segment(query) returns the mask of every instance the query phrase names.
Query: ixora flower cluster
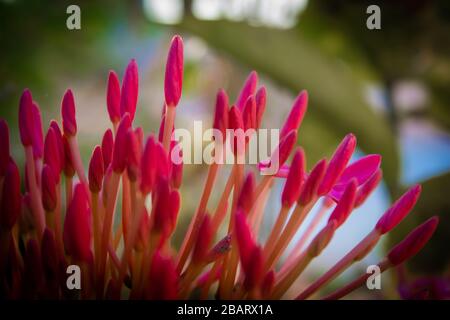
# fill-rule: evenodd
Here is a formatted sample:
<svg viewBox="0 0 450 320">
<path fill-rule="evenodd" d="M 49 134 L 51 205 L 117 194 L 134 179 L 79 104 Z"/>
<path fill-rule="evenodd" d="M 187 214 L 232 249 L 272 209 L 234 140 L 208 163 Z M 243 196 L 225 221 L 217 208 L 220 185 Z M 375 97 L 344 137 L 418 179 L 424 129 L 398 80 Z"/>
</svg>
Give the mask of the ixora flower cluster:
<svg viewBox="0 0 450 320">
<path fill-rule="evenodd" d="M 307 108 L 307 92 L 299 94 L 281 130 L 279 144 L 276 150 L 277 159 L 264 160 L 259 167 L 246 169 L 244 164 L 235 161 L 217 205 L 207 204 L 222 165 L 213 163 L 209 167 L 205 185 L 180 249 L 175 249 L 171 243 L 181 205 L 180 186 L 182 182 L 183 164 L 174 164 L 168 155 L 178 144 L 171 140 L 177 106 L 181 96 L 183 72 L 183 42 L 178 35 L 172 41 L 167 61 L 165 77 L 165 104 L 158 136 L 150 134 L 145 139 L 143 129 L 133 127 L 138 95 L 138 73 L 136 61 L 132 60 L 127 67 L 121 85 L 115 71 L 109 74 L 106 103 L 112 126 L 105 132 L 100 145 L 93 149 L 87 177 L 77 144 L 76 108 L 72 91 L 68 90 L 61 101 L 62 124 L 52 119 L 44 137 L 40 111 L 29 90 L 22 92 L 19 108 L 20 139 L 25 151 L 26 162 L 22 186 L 18 167 L 10 154 L 9 130 L 5 121 L 0 120 L 0 251 L 0 291 L 2 296 L 11 299 L 25 298 L 138 299 L 177 299 L 217 297 L 221 299 L 278 299 L 283 297 L 310 262 L 321 253 L 353 210 L 364 202 L 381 180 L 380 155 L 368 155 L 349 165 L 357 139 L 351 133 L 345 137 L 329 161 L 322 159 L 308 173 L 305 168 L 306 158 L 302 149 L 296 146 L 298 130 Z M 415 205 L 421 190 L 421 186 L 414 186 L 396 201 L 377 222 L 372 231 L 326 273 L 306 287 L 298 289 L 297 300 L 310 297 L 355 262 L 366 256 L 382 237 L 402 221 Z M 259 128 L 265 108 L 266 92 L 264 87 L 257 88 L 257 74 L 253 71 L 246 81 L 234 105 L 230 107 L 226 93 L 221 89 L 217 95 L 213 126 L 216 130 Z M 399 265 L 420 251 L 430 238 L 437 227 L 438 217 L 433 217 L 416 228 L 378 264 L 381 271 Z M 267 199 L 275 179 L 285 179 L 281 200 L 281 209 L 266 241 L 262 244 L 257 241 Z M 286 259 L 282 257 L 300 226 L 316 203 L 322 206 Z M 75 293 L 67 288 L 67 267 L 77 264 L 81 271 L 81 289 Z M 366 282 L 368 275 L 364 275 L 324 298 L 339 299 Z M 274 175 L 263 175 L 258 179 L 252 169 L 262 170 L 272 161 L 279 161 L 279 171 Z M 318 224 L 331 211 L 326 224 L 321 230 L 316 230 Z M 224 146 L 217 143 L 216 151 Z"/>
</svg>

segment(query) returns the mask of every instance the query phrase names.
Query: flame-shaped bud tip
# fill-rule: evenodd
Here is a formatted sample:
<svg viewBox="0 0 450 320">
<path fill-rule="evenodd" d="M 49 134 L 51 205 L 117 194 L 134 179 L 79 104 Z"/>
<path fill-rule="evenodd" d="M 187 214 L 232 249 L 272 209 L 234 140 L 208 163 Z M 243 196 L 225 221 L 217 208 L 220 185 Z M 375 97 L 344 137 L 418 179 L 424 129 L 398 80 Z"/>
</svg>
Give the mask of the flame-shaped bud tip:
<svg viewBox="0 0 450 320">
<path fill-rule="evenodd" d="M 64 228 L 63 237 L 66 250 L 76 261 L 81 261 L 88 262 L 92 260 L 91 243 L 92 231 L 91 218 L 91 214 L 89 206 L 89 201 L 87 195 L 87 191 L 84 185 L 80 183 L 75 185 L 73 197 L 68 207 L 64 223 Z"/>
<path fill-rule="evenodd" d="M 300 148 L 295 154 L 293 158 L 291 166 L 286 181 L 282 194 L 282 205 L 287 208 L 290 208 L 299 197 L 302 188 L 305 170 L 305 157 L 303 149 Z"/>
<path fill-rule="evenodd" d="M 42 158 L 43 154 L 43 129 L 41 112 L 39 107 L 37 103 L 33 101 L 32 105 L 33 123 L 33 154 L 35 158 Z"/>
<path fill-rule="evenodd" d="M 62 121 L 64 134 L 68 136 L 72 136 L 76 135 L 77 131 L 76 115 L 75 102 L 72 90 L 68 89 L 65 93 L 63 97 L 61 111 L 62 117 Z"/>
<path fill-rule="evenodd" d="M 387 256 L 388 260 L 394 265 L 398 265 L 416 255 L 425 245 L 429 240 L 435 231 L 439 222 L 439 216 L 434 216 L 416 228 L 389 252 Z"/>
<path fill-rule="evenodd" d="M 52 212 L 56 209 L 57 199 L 56 181 L 53 169 L 48 165 L 43 165 L 41 182 L 42 188 L 42 202 L 44 209 L 48 212 Z"/>
<path fill-rule="evenodd" d="M 138 88 L 139 84 L 138 75 L 138 67 L 134 58 L 129 63 L 125 71 L 124 78 L 123 77 L 122 87 L 120 95 L 120 116 L 123 117 L 128 112 L 130 117 L 131 122 L 134 119 L 137 105 L 138 97 Z"/>
<path fill-rule="evenodd" d="M 411 188 L 398 199 L 383 215 L 378 221 L 375 228 L 382 234 L 387 233 L 400 223 L 409 213 L 413 208 L 419 198 L 422 189 L 420 185 L 416 185 Z"/>
<path fill-rule="evenodd" d="M 101 147 L 97 145 L 94 149 L 91 158 L 89 166 L 88 176 L 89 180 L 89 188 L 92 193 L 98 193 L 102 189 L 102 185 L 104 174 L 104 165 L 102 152 Z"/>
<path fill-rule="evenodd" d="M 255 197 L 256 195 L 254 194 L 256 182 L 255 181 L 255 177 L 253 172 L 249 172 L 246 177 L 243 184 L 239 195 L 237 204 L 238 208 L 240 208 L 247 214 L 249 214 L 252 207 L 254 203 Z"/>
<path fill-rule="evenodd" d="M 299 204 L 305 205 L 309 203 L 317 194 L 317 190 L 320 183 L 325 173 L 326 168 L 327 164 L 324 158 L 317 163 L 311 171 L 305 182 L 299 198 Z"/>
<path fill-rule="evenodd" d="M 32 145 L 33 141 L 33 137 L 34 129 L 33 130 L 34 118 L 32 108 L 33 101 L 31 93 L 29 89 L 25 89 L 22 94 L 20 99 L 19 110 L 19 124 L 20 138 L 22 143 L 25 147 Z"/>
<path fill-rule="evenodd" d="M 215 111 L 214 116 L 213 128 L 219 130 L 222 134 L 224 138 L 225 136 L 226 130 L 228 127 L 228 116 L 229 102 L 228 97 L 226 93 L 222 88 L 217 94 L 216 99 Z"/>
<path fill-rule="evenodd" d="M 110 71 L 108 76 L 107 93 L 107 109 L 110 119 L 112 123 L 116 123 L 120 121 L 120 105 L 121 101 L 120 88 L 120 84 L 118 76 L 114 71 Z"/>
<path fill-rule="evenodd" d="M 107 129 L 104 134 L 102 140 L 102 144 L 101 144 L 103 159 L 104 165 L 104 169 L 106 170 L 110 164 L 112 160 L 112 157 L 114 145 L 114 141 L 113 134 L 111 129 Z"/>
<path fill-rule="evenodd" d="M 61 148 L 65 148 L 60 145 L 61 141 L 58 144 L 58 138 L 53 127 L 50 127 L 47 132 L 45 137 L 44 148 L 44 163 L 50 167 L 53 172 L 53 177 L 58 184 L 60 179 L 60 174 L 62 170 L 63 162 L 60 158 L 61 156 Z"/>
<path fill-rule="evenodd" d="M 262 121 L 263 116 L 266 108 L 266 95 L 267 95 L 265 86 L 263 86 L 257 91 L 256 96 L 256 128 L 260 128 Z"/>
<path fill-rule="evenodd" d="M 165 101 L 168 107 L 174 107 L 178 105 L 181 95 L 182 91 L 183 75 L 183 42 L 181 36 L 176 35 L 172 39 L 171 45 L 168 53 L 165 74 L 164 89 L 165 97 Z"/>
<path fill-rule="evenodd" d="M 307 110 L 308 100 L 308 96 L 307 91 L 301 91 L 296 98 L 289 114 L 285 121 L 285 122 L 281 130 L 280 136 L 283 137 L 288 134 L 292 130 L 298 130 L 301 124 L 305 114 Z"/>
<path fill-rule="evenodd" d="M 236 108 L 237 106 L 240 111 L 244 110 L 245 104 L 249 96 L 254 95 L 258 82 L 258 76 L 256 71 L 252 71 L 248 76 L 245 82 L 244 83 L 239 95 L 236 101 Z"/>
<path fill-rule="evenodd" d="M 356 179 L 352 179 L 347 185 L 343 194 L 329 218 L 329 222 L 333 220 L 337 221 L 337 227 L 341 226 L 345 221 L 354 208 L 356 196 L 357 188 L 357 183 Z"/>
<path fill-rule="evenodd" d="M 121 173 L 125 170 L 127 162 L 127 133 L 131 126 L 131 121 L 129 113 L 125 113 L 120 122 L 116 135 L 113 151 L 112 163 L 112 167 L 113 171 L 117 173 Z"/>
<path fill-rule="evenodd" d="M 332 188 L 341 176 L 345 169 L 356 147 L 356 137 L 352 134 L 347 134 L 344 138 L 340 144 L 337 148 L 331 159 L 329 163 L 321 184 L 319 187 L 318 192 L 319 195 L 324 195 L 328 193 Z"/>
</svg>

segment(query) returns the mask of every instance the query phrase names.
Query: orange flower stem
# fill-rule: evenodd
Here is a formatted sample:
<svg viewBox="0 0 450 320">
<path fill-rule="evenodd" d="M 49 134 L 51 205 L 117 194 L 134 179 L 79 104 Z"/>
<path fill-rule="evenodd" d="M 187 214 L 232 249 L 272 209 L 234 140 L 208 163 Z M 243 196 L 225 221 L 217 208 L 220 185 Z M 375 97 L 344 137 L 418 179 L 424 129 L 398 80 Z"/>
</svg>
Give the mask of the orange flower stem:
<svg viewBox="0 0 450 320">
<path fill-rule="evenodd" d="M 209 166 L 208 174 L 206 181 L 201 198 L 200 197 L 200 202 L 195 214 L 192 218 L 189 226 L 179 251 L 177 262 L 177 268 L 180 273 L 183 269 L 185 264 L 194 244 L 195 236 L 206 208 L 214 184 L 217 176 L 219 165 L 214 163 Z"/>
<path fill-rule="evenodd" d="M 173 125 L 174 127 L 174 123 L 176 111 L 176 106 L 167 105 L 166 108 L 165 120 L 164 125 L 163 142 L 163 146 L 167 154 L 168 152 L 169 154 L 171 140 Z"/>
<path fill-rule="evenodd" d="M 93 192 L 91 196 L 91 203 L 93 222 L 93 227 L 94 249 L 95 257 L 94 262 L 97 264 L 98 260 L 100 257 L 100 225 L 98 205 L 99 198 L 98 193 Z M 97 270 L 97 265 L 94 268 Z"/>
<path fill-rule="evenodd" d="M 131 197 L 130 193 L 131 189 L 130 187 L 130 183 L 127 172 L 125 171 L 122 176 L 122 230 L 124 241 L 127 241 L 127 236 L 129 229 L 130 220 L 131 208 Z"/>
<path fill-rule="evenodd" d="M 239 259 L 236 237 L 232 237 L 232 241 L 233 245 L 228 253 L 229 258 L 228 262 L 225 266 L 224 270 L 227 270 L 227 278 L 226 276 L 224 291 L 227 297 L 231 296 L 235 281 Z M 234 229 L 234 223 L 235 219 L 234 214 L 236 211 L 237 206 L 237 202 L 242 184 L 244 173 L 244 164 L 235 164 L 237 169 L 235 173 L 235 187 L 233 193 L 232 211 L 231 212 L 228 234 L 232 233 Z"/>
<path fill-rule="evenodd" d="M 329 207 L 322 204 L 320 208 L 307 228 L 300 238 L 296 243 L 291 253 L 284 263 L 282 268 L 289 268 L 293 262 L 301 253 L 304 246 L 317 226 L 322 220 L 326 212 L 328 211 Z"/>
<path fill-rule="evenodd" d="M 368 277 L 372 275 L 369 273 L 365 273 L 353 281 L 342 288 L 339 289 L 335 291 L 327 296 L 322 299 L 324 300 L 337 300 L 347 295 L 364 284 L 365 284 L 368 278 Z M 383 260 L 377 264 L 380 269 L 381 273 L 392 267 L 391 263 L 386 259 Z"/>
<path fill-rule="evenodd" d="M 302 292 L 298 295 L 297 299 L 300 300 L 306 299 L 323 286 L 329 282 L 334 279 L 351 265 L 355 261 L 362 258 L 376 245 L 380 238 L 379 233 L 375 230 L 373 230 L 363 239 L 349 252 L 330 269 L 323 275 Z"/>
<path fill-rule="evenodd" d="M 86 178 L 82 161 L 76 136 L 68 136 L 67 138 L 69 145 L 71 153 L 72 161 L 74 167 L 80 180 L 86 187 L 88 186 L 88 182 Z"/>
<path fill-rule="evenodd" d="M 215 276 L 221 265 L 223 261 L 223 257 L 220 257 L 213 265 L 209 272 L 208 277 L 204 285 L 202 286 L 201 291 L 200 299 L 205 301 L 208 297 L 209 291 L 211 286 L 215 279 Z"/>
<path fill-rule="evenodd" d="M 120 179 L 120 174 L 113 171 L 111 176 L 110 187 L 108 194 L 106 206 L 105 218 L 103 226 L 101 246 L 101 256 L 99 268 L 99 285 L 97 293 L 103 295 L 105 276 L 106 261 L 107 259 L 108 246 L 112 230 L 112 226 L 113 222 L 118 190 Z"/>
</svg>

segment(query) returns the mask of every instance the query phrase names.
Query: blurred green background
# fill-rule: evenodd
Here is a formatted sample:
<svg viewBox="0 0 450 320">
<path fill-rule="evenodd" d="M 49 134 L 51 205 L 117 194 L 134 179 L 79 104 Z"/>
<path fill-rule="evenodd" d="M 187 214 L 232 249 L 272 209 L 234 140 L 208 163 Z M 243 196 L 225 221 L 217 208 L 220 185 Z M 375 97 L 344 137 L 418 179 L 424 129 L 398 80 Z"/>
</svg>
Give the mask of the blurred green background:
<svg viewBox="0 0 450 320">
<path fill-rule="evenodd" d="M 0 0 L 0 117 L 7 119 L 12 131 L 12 148 L 16 159 L 23 159 L 17 128 L 18 98 L 25 87 L 30 88 L 43 111 L 44 130 L 52 118 L 59 119 L 60 100 L 66 88 L 72 88 L 75 94 L 79 127 L 79 138 L 85 164 L 94 145 L 99 143 L 103 132 L 109 125 L 105 102 L 107 73 L 112 68 L 121 75 L 130 58 L 137 58 L 140 75 L 140 91 L 136 122 L 147 132 L 157 130 L 163 99 L 163 78 L 165 57 L 170 39 L 177 32 L 185 39 L 185 72 L 183 94 L 177 117 L 177 125 L 191 127 L 193 120 L 211 121 L 215 94 L 219 88 L 225 88 L 233 99 L 250 70 L 257 70 L 262 84 L 268 88 L 268 104 L 265 119 L 265 127 L 279 127 L 298 91 L 305 89 L 309 91 L 310 102 L 307 116 L 300 131 L 299 142 L 305 149 L 309 168 L 319 159 L 330 155 L 345 133 L 354 132 L 358 139 L 358 155 L 380 153 L 383 157 L 384 182 L 380 189 L 341 235 L 344 245 L 333 248 L 333 259 L 342 255 L 355 241 L 370 228 L 389 203 L 414 183 L 423 183 L 423 194 L 415 211 L 392 234 L 388 242 L 382 244 L 376 257 L 407 233 L 411 228 L 432 215 L 440 215 L 441 223 L 435 236 L 423 252 L 407 265 L 416 274 L 443 274 L 449 271 L 450 255 L 446 245 L 450 240 L 450 65 L 450 2 L 445 0 L 350 1 L 338 0 L 207 0 L 75 1 Z M 183 211 L 180 224 L 181 234 L 195 206 L 206 173 L 201 166 L 186 166 L 183 188 Z M 370 30 L 366 27 L 367 7 L 375 3 L 381 8 L 381 30 Z M 81 8 L 81 30 L 68 30 L 66 7 L 75 3 Z M 311 273 L 319 273 L 329 261 L 313 266 Z"/>
</svg>

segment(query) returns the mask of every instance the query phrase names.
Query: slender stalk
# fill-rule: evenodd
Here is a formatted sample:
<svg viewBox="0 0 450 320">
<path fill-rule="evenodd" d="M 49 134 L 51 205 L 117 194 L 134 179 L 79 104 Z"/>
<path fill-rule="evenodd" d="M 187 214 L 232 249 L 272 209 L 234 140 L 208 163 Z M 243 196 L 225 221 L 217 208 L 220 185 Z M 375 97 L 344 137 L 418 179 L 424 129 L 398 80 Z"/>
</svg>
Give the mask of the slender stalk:
<svg viewBox="0 0 450 320">
<path fill-rule="evenodd" d="M 367 280 L 371 275 L 370 273 L 365 273 L 353 281 L 342 288 L 339 289 L 323 298 L 323 300 L 335 300 L 340 299 L 353 291 L 358 288 L 365 284 Z M 380 269 L 381 273 L 393 266 L 390 263 L 387 259 L 383 260 L 377 264 Z"/>
<path fill-rule="evenodd" d="M 298 295 L 296 299 L 301 300 L 306 299 L 323 286 L 333 280 L 352 264 L 357 258 L 363 258 L 362 254 L 367 254 L 369 249 L 373 247 L 378 241 L 380 237 L 379 233 L 375 230 L 373 230 L 363 239 L 349 252 L 339 261 L 330 269 L 323 275 L 302 292 Z"/>
<path fill-rule="evenodd" d="M 291 265 L 301 253 L 304 246 L 317 226 L 320 222 L 329 208 L 329 207 L 322 204 L 320 208 L 307 228 L 300 238 L 296 243 L 291 253 L 284 263 L 282 268 L 287 268 L 291 266 Z"/>
<path fill-rule="evenodd" d="M 131 206 L 131 198 L 130 191 L 131 191 L 129 178 L 126 172 L 124 172 L 122 176 L 122 231 L 125 243 L 127 241 L 128 241 L 127 235 L 128 235 L 129 226 L 130 222 Z"/>
<path fill-rule="evenodd" d="M 264 256 L 268 256 L 270 252 L 272 252 L 274 246 L 281 232 L 288 217 L 289 209 L 291 209 L 284 206 L 283 205 L 280 209 L 277 219 L 265 244 L 263 252 Z"/>
<path fill-rule="evenodd" d="M 93 228 L 94 248 L 95 258 L 94 260 L 97 264 L 100 257 L 100 223 L 98 205 L 99 198 L 98 193 L 92 193 L 91 200 L 91 204 L 93 220 Z M 97 271 L 98 266 L 95 266 L 95 270 Z"/>
<path fill-rule="evenodd" d="M 114 215 L 120 178 L 119 174 L 113 171 L 111 177 L 110 186 L 111 190 L 109 190 L 108 195 L 106 206 L 105 219 L 103 227 L 102 235 L 101 250 L 101 257 L 99 267 L 99 277 L 100 275 L 99 284 L 97 294 L 103 294 L 105 278 L 105 272 L 108 246 L 112 230 L 112 226 Z"/>
<path fill-rule="evenodd" d="M 210 288 L 215 279 L 215 276 L 221 265 L 223 261 L 222 257 L 215 261 L 215 262 L 209 272 L 208 277 L 204 285 L 202 286 L 201 291 L 200 299 L 203 300 L 207 299 Z"/>
<path fill-rule="evenodd" d="M 202 218 L 205 210 L 214 184 L 216 179 L 219 166 L 215 162 L 209 166 L 208 174 L 205 185 L 201 196 L 199 205 L 190 223 L 187 231 L 179 251 L 177 262 L 177 268 L 179 272 L 181 272 L 191 251 L 194 244 L 195 237 Z"/>
<path fill-rule="evenodd" d="M 227 296 L 231 296 L 236 277 L 237 270 L 239 259 L 236 236 L 231 239 L 233 244 L 228 254 L 230 258 L 228 261 L 229 263 L 225 266 L 224 270 L 227 270 L 227 278 L 226 276 L 224 291 Z M 242 184 L 244 172 L 244 166 L 241 164 L 236 164 L 237 168 L 235 175 L 235 186 L 233 194 L 233 198 L 231 216 L 229 225 L 228 234 L 232 233 L 234 229 L 235 219 L 235 214 L 237 206 L 237 202 Z"/>
<path fill-rule="evenodd" d="M 82 161 L 76 136 L 69 136 L 67 140 L 69 144 L 71 153 L 72 161 L 74 167 L 81 182 L 86 186 L 88 186 L 88 182 L 86 178 Z"/>
<path fill-rule="evenodd" d="M 228 200 L 232 190 L 233 190 L 234 186 L 234 166 L 232 170 L 232 171 L 227 181 L 223 192 L 219 201 L 219 203 L 216 209 L 212 218 L 211 229 L 212 227 L 212 233 L 215 234 L 219 228 L 222 222 L 226 215 L 228 206 Z"/>
<path fill-rule="evenodd" d="M 176 106 L 172 106 L 168 105 L 166 108 L 165 120 L 164 125 L 163 142 L 163 146 L 166 152 L 169 153 L 172 132 L 172 128 L 173 128 L 176 111 Z"/>
<path fill-rule="evenodd" d="M 57 247 L 62 256 L 64 252 L 64 248 L 62 234 L 62 225 L 61 212 L 62 208 L 61 189 L 61 182 L 59 182 L 56 186 L 56 199 L 55 220 L 55 232 Z"/>
</svg>

